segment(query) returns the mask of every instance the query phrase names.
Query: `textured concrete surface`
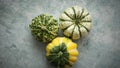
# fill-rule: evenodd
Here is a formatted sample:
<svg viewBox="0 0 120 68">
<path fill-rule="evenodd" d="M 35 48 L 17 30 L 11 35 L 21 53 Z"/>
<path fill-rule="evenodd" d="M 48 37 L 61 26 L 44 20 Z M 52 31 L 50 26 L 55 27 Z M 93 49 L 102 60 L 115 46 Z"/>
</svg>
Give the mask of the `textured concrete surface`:
<svg viewBox="0 0 120 68">
<path fill-rule="evenodd" d="M 0 0 L 0 68 L 55 68 L 48 63 L 45 56 L 45 49 L 46 43 L 43 43 L 35 40 L 32 36 L 28 26 L 31 23 L 31 19 L 38 15 L 42 13 L 47 13 L 52 15 L 59 19 L 59 16 L 63 11 L 65 9 L 72 6 L 77 5 L 88 9 L 93 19 L 93 26 L 92 30 L 89 35 L 89 36 L 84 39 L 82 39 L 75 41 L 79 46 L 78 47 L 80 54 L 78 60 L 74 65 L 72 68 L 120 68 L 120 20 L 120 0 Z M 63 36 L 60 32 L 58 36 Z"/>
</svg>

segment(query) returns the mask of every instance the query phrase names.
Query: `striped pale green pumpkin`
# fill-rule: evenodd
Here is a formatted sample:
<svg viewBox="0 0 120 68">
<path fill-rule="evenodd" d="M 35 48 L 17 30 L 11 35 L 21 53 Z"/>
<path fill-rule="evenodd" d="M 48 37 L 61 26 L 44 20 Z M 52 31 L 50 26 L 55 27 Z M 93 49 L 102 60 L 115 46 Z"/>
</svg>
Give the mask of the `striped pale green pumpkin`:
<svg viewBox="0 0 120 68">
<path fill-rule="evenodd" d="M 65 36 L 72 38 L 73 40 L 81 38 L 87 36 L 90 30 L 91 30 L 92 24 L 92 19 L 90 15 L 86 9 L 76 6 L 73 6 L 73 7 L 66 9 L 60 16 L 60 27 L 63 31 Z"/>
</svg>

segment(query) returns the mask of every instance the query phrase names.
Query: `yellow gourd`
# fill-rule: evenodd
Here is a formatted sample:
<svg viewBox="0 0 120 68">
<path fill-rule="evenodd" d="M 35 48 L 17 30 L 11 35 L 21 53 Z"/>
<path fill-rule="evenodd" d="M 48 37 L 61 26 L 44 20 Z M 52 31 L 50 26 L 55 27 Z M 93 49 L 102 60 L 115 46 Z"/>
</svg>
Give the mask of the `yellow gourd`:
<svg viewBox="0 0 120 68">
<path fill-rule="evenodd" d="M 79 55 L 77 48 L 77 44 L 73 42 L 68 38 L 64 37 L 58 37 L 56 38 L 50 43 L 46 46 L 46 56 L 47 58 L 50 62 L 51 63 L 55 65 L 56 66 L 58 67 L 56 68 L 59 68 L 64 67 L 62 68 L 72 66 L 75 61 L 77 61 L 78 53 Z"/>
</svg>

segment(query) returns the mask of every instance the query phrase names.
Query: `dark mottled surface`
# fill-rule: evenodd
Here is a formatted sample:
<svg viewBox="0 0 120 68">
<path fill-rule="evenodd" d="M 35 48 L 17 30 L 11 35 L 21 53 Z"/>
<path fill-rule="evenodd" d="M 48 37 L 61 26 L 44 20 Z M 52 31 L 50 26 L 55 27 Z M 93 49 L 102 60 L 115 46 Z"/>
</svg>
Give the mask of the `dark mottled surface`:
<svg viewBox="0 0 120 68">
<path fill-rule="evenodd" d="M 45 47 L 46 43 L 39 42 L 35 40 L 32 36 L 28 26 L 31 22 L 31 19 L 38 15 L 42 13 L 47 13 L 52 15 L 59 19 L 59 16 L 63 11 L 65 9 L 72 6 L 77 5 L 88 9 L 93 19 L 93 27 L 88 37 L 87 36 L 84 40 L 80 40 L 74 41 L 79 44 L 78 48 L 80 52 L 80 54 L 78 60 L 74 65 L 73 68 L 120 68 L 120 20 L 120 0 L 0 0 L 0 68 L 55 68 L 49 64 L 46 59 L 45 54 Z M 59 36 L 63 36 L 63 35 L 59 33 Z"/>
</svg>

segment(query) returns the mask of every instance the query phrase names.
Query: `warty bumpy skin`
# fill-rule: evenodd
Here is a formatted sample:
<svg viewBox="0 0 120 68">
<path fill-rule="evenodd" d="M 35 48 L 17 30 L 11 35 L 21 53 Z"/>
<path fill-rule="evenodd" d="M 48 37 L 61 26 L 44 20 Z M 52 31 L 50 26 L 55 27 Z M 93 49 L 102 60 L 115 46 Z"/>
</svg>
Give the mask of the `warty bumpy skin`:
<svg viewBox="0 0 120 68">
<path fill-rule="evenodd" d="M 33 19 L 32 18 L 32 22 L 29 26 L 31 30 L 32 35 L 38 40 L 41 41 L 45 42 L 49 42 L 52 41 L 56 36 L 57 38 L 58 32 L 58 21 L 52 16 L 46 14 L 42 14 L 38 16 Z"/>
</svg>

